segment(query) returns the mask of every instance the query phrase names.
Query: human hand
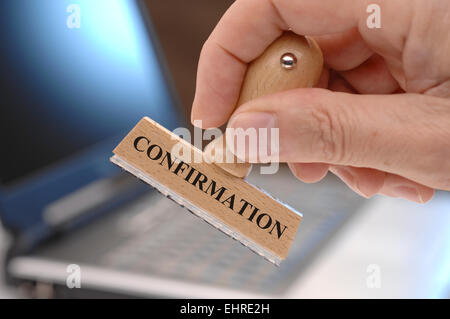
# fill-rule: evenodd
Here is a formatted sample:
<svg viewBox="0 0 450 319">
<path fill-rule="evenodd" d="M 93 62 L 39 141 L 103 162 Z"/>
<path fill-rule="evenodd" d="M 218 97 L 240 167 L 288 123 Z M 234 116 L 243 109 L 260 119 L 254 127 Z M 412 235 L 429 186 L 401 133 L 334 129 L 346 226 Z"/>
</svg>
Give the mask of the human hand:
<svg viewBox="0 0 450 319">
<path fill-rule="evenodd" d="M 321 180 L 329 170 L 338 176 L 351 188 L 366 198 L 378 193 L 423 203 L 431 199 L 435 189 L 450 190 L 450 43 L 448 17 L 450 13 L 450 2 L 446 0 L 420 0 L 376 1 L 381 8 L 382 25 L 380 29 L 371 29 L 366 26 L 368 0 L 238 0 L 227 11 L 203 47 L 198 68 L 197 85 L 191 120 L 202 120 L 203 127 L 217 127 L 229 121 L 228 126 L 236 128 L 265 127 L 269 124 L 278 127 L 280 137 L 279 156 L 280 162 L 288 162 L 293 173 L 303 182 L 315 182 Z M 324 54 L 325 68 L 318 88 L 292 90 L 262 97 L 242 105 L 233 113 L 248 63 L 256 58 L 285 30 L 290 28 L 296 33 L 313 36 L 319 44 Z"/>
</svg>

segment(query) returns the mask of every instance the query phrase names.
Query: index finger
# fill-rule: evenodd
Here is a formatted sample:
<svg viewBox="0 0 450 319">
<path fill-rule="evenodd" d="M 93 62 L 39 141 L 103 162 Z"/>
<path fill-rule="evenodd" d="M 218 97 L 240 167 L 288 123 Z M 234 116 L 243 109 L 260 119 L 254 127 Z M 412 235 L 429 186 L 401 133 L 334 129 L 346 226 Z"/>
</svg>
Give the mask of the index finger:
<svg viewBox="0 0 450 319">
<path fill-rule="evenodd" d="M 261 55 L 268 46 L 286 30 L 290 29 L 298 34 L 307 35 L 319 35 L 343 32 L 358 25 L 356 0 L 323 0 L 319 1 L 305 0 L 238 0 L 227 11 L 203 46 L 198 67 L 196 91 L 192 109 L 191 120 L 202 120 L 202 128 L 218 127 L 226 123 L 233 111 L 238 99 L 242 83 L 248 63 Z"/>
</svg>

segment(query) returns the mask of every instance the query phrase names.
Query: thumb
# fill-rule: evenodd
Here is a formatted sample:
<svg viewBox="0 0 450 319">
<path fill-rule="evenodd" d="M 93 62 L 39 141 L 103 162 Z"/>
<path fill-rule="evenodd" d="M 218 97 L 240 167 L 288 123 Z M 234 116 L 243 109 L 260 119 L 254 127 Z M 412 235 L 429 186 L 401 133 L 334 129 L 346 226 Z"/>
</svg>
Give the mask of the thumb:
<svg viewBox="0 0 450 319">
<path fill-rule="evenodd" d="M 228 128 L 277 128 L 279 137 L 278 141 L 277 160 L 284 162 L 324 163 L 338 165 L 372 168 L 400 175 L 433 188 L 450 189 L 450 102 L 445 99 L 416 94 L 374 95 L 359 95 L 336 92 L 320 89 L 297 89 L 263 97 L 244 104 L 235 111 L 228 124 Z M 246 160 L 254 161 L 255 154 L 251 154 L 253 148 L 247 148 L 244 156 Z M 231 146 L 234 153 L 238 154 L 236 146 Z"/>
</svg>

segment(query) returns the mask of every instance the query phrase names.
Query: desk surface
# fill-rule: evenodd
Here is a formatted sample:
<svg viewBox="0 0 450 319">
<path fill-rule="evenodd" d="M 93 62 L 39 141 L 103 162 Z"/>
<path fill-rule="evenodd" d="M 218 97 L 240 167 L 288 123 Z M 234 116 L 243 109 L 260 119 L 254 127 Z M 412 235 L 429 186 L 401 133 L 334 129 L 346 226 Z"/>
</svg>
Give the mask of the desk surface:
<svg viewBox="0 0 450 319">
<path fill-rule="evenodd" d="M 295 298 L 450 298 L 450 226 L 450 193 L 440 193 L 427 205 L 420 205 L 401 200 L 379 197 L 372 199 L 365 209 L 352 219 L 323 250 L 306 271 L 293 286 L 288 296 Z M 0 282 L 0 298 L 11 298 L 20 297 L 17 293 Z M 3 256 L 8 237 L 0 227 L 0 260 Z"/>
<path fill-rule="evenodd" d="M 438 193 L 433 200 L 425 205 L 380 196 L 372 199 L 368 206 L 349 222 L 320 254 L 295 285 L 291 294 L 294 298 L 450 298 L 450 193 Z"/>
</svg>

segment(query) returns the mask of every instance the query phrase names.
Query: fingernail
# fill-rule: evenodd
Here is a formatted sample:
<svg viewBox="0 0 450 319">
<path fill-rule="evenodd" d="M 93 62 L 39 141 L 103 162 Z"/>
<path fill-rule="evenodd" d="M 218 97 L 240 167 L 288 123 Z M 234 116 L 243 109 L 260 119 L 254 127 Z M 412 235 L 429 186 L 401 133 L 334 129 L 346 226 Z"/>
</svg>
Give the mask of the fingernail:
<svg viewBox="0 0 450 319">
<path fill-rule="evenodd" d="M 412 201 L 423 204 L 425 202 L 424 201 L 420 193 L 416 188 L 408 186 L 398 186 L 393 189 L 393 194 L 394 196 L 403 198 Z"/>
<path fill-rule="evenodd" d="M 238 145 L 234 144 L 234 147 L 231 151 L 239 158 L 243 159 L 245 158 L 250 159 L 251 162 L 256 161 L 268 161 L 272 157 L 278 156 L 278 150 L 271 149 L 271 141 L 272 135 L 271 129 L 276 128 L 276 118 L 273 114 L 265 112 L 245 112 L 232 117 L 228 124 L 228 128 L 235 129 L 242 129 L 245 131 L 252 128 L 256 134 L 258 141 L 257 145 Z M 268 129 L 265 136 L 260 135 L 260 129 Z M 259 149 L 261 145 L 266 145 L 266 150 Z M 248 131 L 243 133 L 248 135 Z M 238 131 L 233 134 L 238 134 Z M 244 142 L 244 139 L 240 140 Z"/>
<path fill-rule="evenodd" d="M 275 117 L 273 114 L 265 112 L 247 112 L 245 113 L 241 113 L 231 118 L 228 124 L 228 127 L 235 128 L 240 128 L 244 129 L 253 128 L 275 128 Z"/>
</svg>

